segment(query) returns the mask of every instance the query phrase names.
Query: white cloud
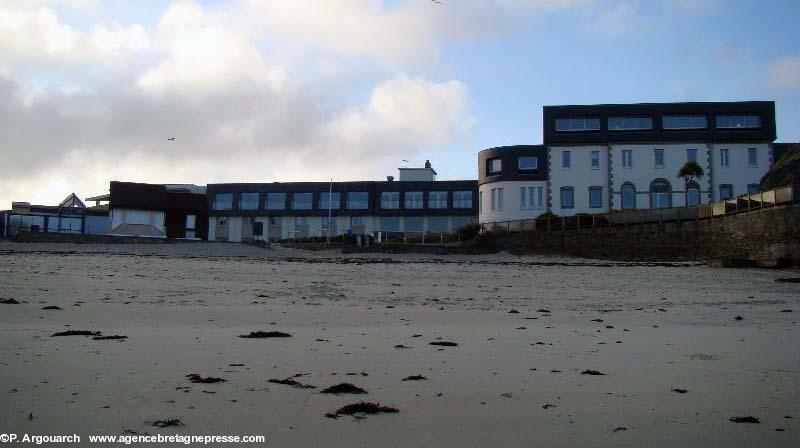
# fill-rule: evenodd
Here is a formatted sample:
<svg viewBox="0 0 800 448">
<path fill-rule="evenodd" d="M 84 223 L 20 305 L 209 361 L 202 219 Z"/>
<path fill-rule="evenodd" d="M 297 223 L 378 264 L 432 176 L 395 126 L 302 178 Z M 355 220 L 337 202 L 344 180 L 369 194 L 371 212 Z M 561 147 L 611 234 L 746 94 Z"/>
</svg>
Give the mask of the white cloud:
<svg viewBox="0 0 800 448">
<path fill-rule="evenodd" d="M 776 62 L 770 69 L 768 73 L 768 79 L 771 85 L 776 88 L 789 90 L 792 89 L 800 89 L 800 57 L 786 57 Z"/>
</svg>

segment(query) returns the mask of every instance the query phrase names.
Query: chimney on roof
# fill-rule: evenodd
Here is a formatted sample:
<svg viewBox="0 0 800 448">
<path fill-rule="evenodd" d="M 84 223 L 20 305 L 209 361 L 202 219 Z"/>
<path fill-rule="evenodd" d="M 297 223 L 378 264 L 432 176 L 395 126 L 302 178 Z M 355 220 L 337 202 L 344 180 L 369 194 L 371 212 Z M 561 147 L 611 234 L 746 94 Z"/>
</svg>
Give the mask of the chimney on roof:
<svg viewBox="0 0 800 448">
<path fill-rule="evenodd" d="M 432 168 L 431 165 L 430 161 L 428 160 L 426 160 L 424 167 L 429 169 Z"/>
<path fill-rule="evenodd" d="M 388 182 L 393 182 L 394 180 L 394 176 L 388 176 L 386 177 Z"/>
</svg>

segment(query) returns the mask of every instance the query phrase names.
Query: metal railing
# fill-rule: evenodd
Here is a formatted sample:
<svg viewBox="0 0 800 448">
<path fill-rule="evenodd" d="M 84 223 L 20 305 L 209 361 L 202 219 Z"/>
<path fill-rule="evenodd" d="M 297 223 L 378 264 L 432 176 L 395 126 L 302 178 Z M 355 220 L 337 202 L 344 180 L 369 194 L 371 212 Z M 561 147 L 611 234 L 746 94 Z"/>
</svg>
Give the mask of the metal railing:
<svg viewBox="0 0 800 448">
<path fill-rule="evenodd" d="M 605 213 L 587 214 L 580 214 L 572 216 L 551 217 L 490 222 L 481 223 L 481 232 L 519 232 L 523 231 L 540 232 L 562 231 L 580 229 L 609 228 L 617 226 L 639 225 L 651 223 L 678 222 L 705 219 L 745 212 L 778 205 L 796 203 L 800 197 L 794 186 L 788 186 L 757 193 L 744 195 L 724 201 L 696 206 L 650 209 L 617 210 Z"/>
</svg>

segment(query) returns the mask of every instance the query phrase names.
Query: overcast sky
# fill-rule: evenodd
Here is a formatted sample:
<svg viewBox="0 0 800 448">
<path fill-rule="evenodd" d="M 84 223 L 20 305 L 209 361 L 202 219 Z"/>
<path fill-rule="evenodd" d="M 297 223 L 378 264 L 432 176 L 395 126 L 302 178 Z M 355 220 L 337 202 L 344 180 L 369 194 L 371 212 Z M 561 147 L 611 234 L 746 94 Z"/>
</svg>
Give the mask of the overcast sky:
<svg viewBox="0 0 800 448">
<path fill-rule="evenodd" d="M 429 158 L 442 179 L 475 179 L 478 150 L 499 145 L 541 143 L 541 109 L 542 105 L 624 102 L 776 100 L 779 141 L 800 141 L 800 1 L 671 0 L 440 0 L 441 5 L 429 0 L 147 0 L 0 0 L 0 209 L 9 207 L 12 199 L 54 205 L 74 190 L 81 198 L 107 192 L 109 180 L 163 183 L 196 183 L 349 180 L 378 180 L 394 173 L 404 158 L 416 167 Z"/>
</svg>

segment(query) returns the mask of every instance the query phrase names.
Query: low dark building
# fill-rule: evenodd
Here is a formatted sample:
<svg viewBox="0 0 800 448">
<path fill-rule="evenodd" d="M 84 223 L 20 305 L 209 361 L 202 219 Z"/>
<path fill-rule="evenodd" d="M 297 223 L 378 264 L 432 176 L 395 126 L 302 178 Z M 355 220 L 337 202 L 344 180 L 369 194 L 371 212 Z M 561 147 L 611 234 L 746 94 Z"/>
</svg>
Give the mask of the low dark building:
<svg viewBox="0 0 800 448">
<path fill-rule="evenodd" d="M 192 185 L 164 185 L 123 182 L 110 182 L 110 190 L 109 209 L 110 233 L 114 235 L 162 238 L 200 239 L 204 240 L 208 238 L 208 215 L 205 188 Z"/>
</svg>

